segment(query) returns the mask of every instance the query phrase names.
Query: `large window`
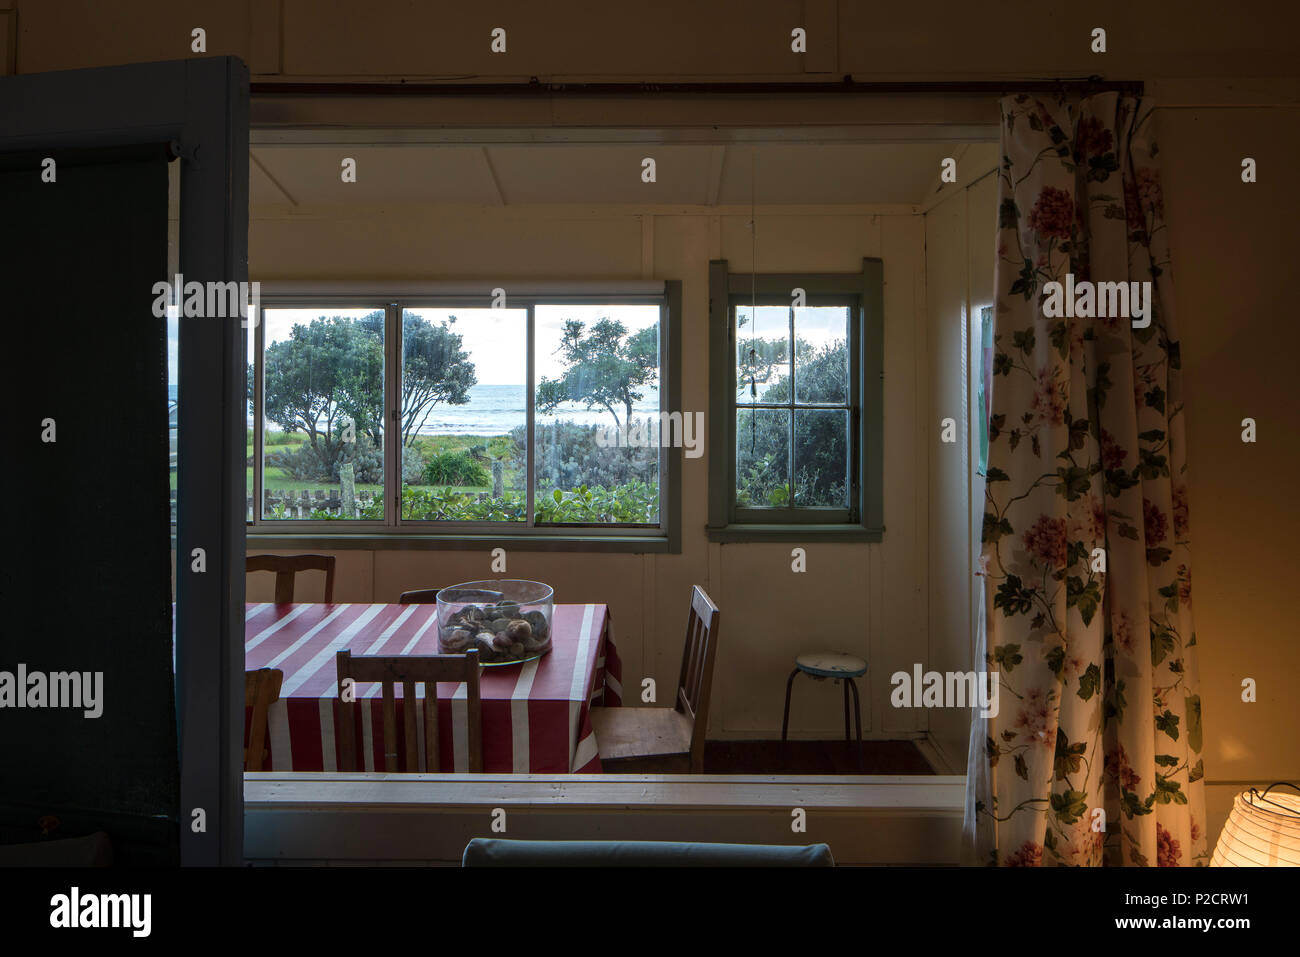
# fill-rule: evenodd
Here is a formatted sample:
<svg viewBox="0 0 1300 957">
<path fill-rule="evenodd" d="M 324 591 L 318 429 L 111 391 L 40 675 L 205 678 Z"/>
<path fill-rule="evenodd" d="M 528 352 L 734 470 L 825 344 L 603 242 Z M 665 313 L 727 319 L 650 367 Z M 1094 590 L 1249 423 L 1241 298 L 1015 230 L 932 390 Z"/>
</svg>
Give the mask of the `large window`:
<svg viewBox="0 0 1300 957">
<path fill-rule="evenodd" d="M 249 520 L 255 532 L 462 538 L 516 536 L 530 541 L 600 539 L 669 544 L 670 458 L 679 453 L 660 442 L 662 414 L 672 412 L 669 368 L 669 292 L 659 294 L 572 296 L 515 294 L 494 304 L 490 297 L 371 297 L 292 299 L 263 296 L 263 317 L 249 346 Z"/>
<path fill-rule="evenodd" d="M 712 263 L 711 286 L 713 334 L 711 372 L 712 413 L 728 430 L 724 442 L 716 435 L 711 455 L 710 535 L 717 540 L 782 540 L 820 535 L 845 539 L 880 540 L 880 410 L 881 342 L 879 262 L 867 260 L 862 275 L 730 275 L 724 262 Z"/>
</svg>

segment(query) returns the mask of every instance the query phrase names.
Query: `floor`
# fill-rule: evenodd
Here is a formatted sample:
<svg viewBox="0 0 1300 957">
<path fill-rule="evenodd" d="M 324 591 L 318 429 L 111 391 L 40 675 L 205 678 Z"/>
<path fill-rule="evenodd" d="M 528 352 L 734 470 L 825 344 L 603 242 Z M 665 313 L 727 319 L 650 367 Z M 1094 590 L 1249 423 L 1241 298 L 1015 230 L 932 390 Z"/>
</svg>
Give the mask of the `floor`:
<svg viewBox="0 0 1300 957">
<path fill-rule="evenodd" d="M 708 741 L 705 748 L 704 773 L 721 774 L 859 774 L 856 743 L 839 740 L 804 741 L 754 740 L 750 741 Z M 936 773 L 912 741 L 863 741 L 861 774 L 932 774 Z"/>
</svg>

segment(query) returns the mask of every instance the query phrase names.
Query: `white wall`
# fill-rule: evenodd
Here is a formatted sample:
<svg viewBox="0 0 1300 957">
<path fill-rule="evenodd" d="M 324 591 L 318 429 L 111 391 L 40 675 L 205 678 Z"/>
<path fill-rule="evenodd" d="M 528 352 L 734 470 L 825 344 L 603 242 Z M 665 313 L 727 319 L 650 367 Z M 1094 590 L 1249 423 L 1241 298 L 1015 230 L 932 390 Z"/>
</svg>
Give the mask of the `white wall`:
<svg viewBox="0 0 1300 957">
<path fill-rule="evenodd" d="M 983 666 L 973 661 L 973 625 L 977 610 L 978 594 L 973 573 L 973 558 L 979 548 L 978 527 L 971 516 L 982 514 L 982 488 L 972 480 L 973 465 L 971 424 L 975 416 L 969 358 L 971 329 L 978 331 L 981 306 L 991 305 L 993 285 L 992 254 L 995 219 L 996 179 L 987 173 L 996 166 L 998 151 L 995 144 L 977 144 L 958 152 L 957 181 L 938 192 L 926 210 L 926 332 L 930 364 L 927 422 L 930 587 L 928 593 L 930 640 L 927 670 L 964 672 Z M 969 710 L 937 709 L 930 714 L 931 741 L 949 771 L 965 771 L 969 730 Z M 943 443 L 940 438 L 940 422 L 949 417 L 959 424 L 956 443 Z"/>
</svg>

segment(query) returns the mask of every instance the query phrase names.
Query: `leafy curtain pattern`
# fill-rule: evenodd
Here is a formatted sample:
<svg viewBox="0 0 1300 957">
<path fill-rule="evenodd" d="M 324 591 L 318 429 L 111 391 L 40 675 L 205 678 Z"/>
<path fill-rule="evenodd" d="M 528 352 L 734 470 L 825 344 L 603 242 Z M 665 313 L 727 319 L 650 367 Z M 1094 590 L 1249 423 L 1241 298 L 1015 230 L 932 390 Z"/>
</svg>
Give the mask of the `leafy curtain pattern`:
<svg viewBox="0 0 1300 957">
<path fill-rule="evenodd" d="M 1025 95 L 1004 99 L 997 246 L 994 368 L 981 571 L 985 578 L 988 666 L 1000 672 L 1000 711 L 974 729 L 972 780 L 985 782 L 984 794 L 973 793 L 979 859 L 1003 865 L 1206 865 L 1200 692 L 1191 609 L 1188 503 L 1179 349 L 1158 156 L 1149 103 L 1111 93 L 1072 102 L 1047 103 Z M 1134 329 L 1128 317 L 1046 318 L 1044 284 L 1065 283 L 1068 272 L 1078 282 L 1150 281 L 1149 326 Z"/>
</svg>

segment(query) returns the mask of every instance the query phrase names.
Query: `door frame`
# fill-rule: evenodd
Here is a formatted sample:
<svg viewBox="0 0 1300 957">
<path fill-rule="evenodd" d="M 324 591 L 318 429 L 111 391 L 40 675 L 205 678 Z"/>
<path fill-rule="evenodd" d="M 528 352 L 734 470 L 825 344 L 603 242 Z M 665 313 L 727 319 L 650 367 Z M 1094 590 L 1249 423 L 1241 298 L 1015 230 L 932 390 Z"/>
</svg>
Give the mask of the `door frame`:
<svg viewBox="0 0 1300 957">
<path fill-rule="evenodd" d="M 178 453 L 176 547 L 176 699 L 180 768 L 180 852 L 182 865 L 239 864 L 243 859 L 243 637 L 245 536 L 245 356 L 243 330 L 237 321 L 204 319 L 179 323 Z M 201 281 L 247 281 L 249 86 L 248 68 L 236 57 L 212 57 L 122 66 L 0 77 L 0 153 L 170 142 L 183 165 L 180 181 L 180 268 L 185 277 Z M 193 572 L 192 549 L 204 549 L 205 571 Z"/>
</svg>

